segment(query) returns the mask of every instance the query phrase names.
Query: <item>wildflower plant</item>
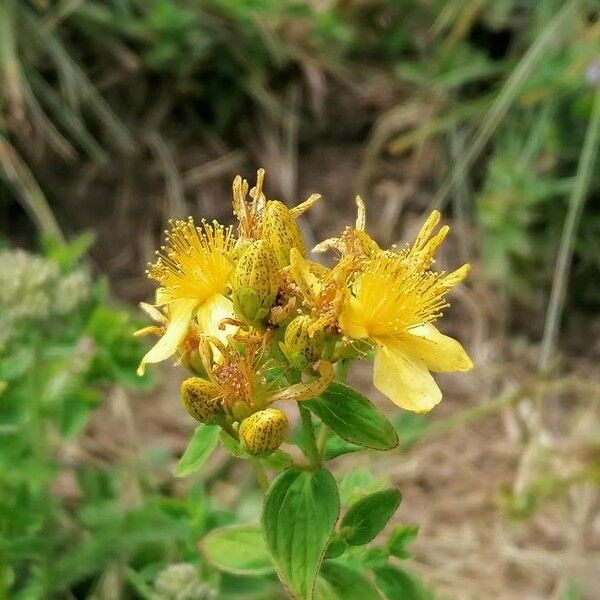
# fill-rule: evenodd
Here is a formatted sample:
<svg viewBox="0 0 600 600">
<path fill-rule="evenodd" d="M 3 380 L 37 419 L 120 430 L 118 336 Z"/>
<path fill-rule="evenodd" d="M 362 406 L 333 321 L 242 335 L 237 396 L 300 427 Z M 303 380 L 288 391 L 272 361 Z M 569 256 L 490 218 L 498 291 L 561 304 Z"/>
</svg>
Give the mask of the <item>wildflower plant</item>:
<svg viewBox="0 0 600 600">
<path fill-rule="evenodd" d="M 407 598 L 420 595 L 418 581 L 393 565 L 393 558 L 406 558 L 404 544 L 414 537 L 415 529 L 398 526 L 384 547 L 365 548 L 385 527 L 400 503 L 400 493 L 393 488 L 376 490 L 351 503 L 340 523 L 340 497 L 337 482 L 326 465 L 334 457 L 367 449 L 390 451 L 398 445 L 397 433 L 384 414 L 362 394 L 343 383 L 350 363 L 374 357 L 374 385 L 398 407 L 418 413 L 430 411 L 443 396 L 430 372 L 469 370 L 473 365 L 459 342 L 441 333 L 435 325 L 447 303 L 446 294 L 467 276 L 469 264 L 449 273 L 433 271 L 434 255 L 450 230 L 439 226 L 440 214 L 435 210 L 427 219 L 412 245 L 382 249 L 365 231 L 365 206 L 357 197 L 358 215 L 355 226 L 346 228 L 339 237 L 320 242 L 314 252 L 332 252 L 336 260 L 331 268 L 309 259 L 297 218 L 321 198 L 315 194 L 293 209 L 263 193 L 264 171 L 259 169 L 255 188 L 238 176 L 233 183 L 233 208 L 238 230 L 215 223 L 173 220 L 147 276 L 158 282 L 155 305 L 141 305 L 156 323 L 137 333 L 158 335 L 158 339 L 142 360 L 138 372 L 143 373 L 147 365 L 174 357 L 191 372 L 181 385 L 181 406 L 200 423 L 175 471 L 182 476 L 198 471 L 219 441 L 231 454 L 252 464 L 265 494 L 261 525 L 232 526 L 210 532 L 199 544 L 206 560 L 226 572 L 256 576 L 275 571 L 291 597 L 302 599 L 317 597 L 338 598 L 350 592 L 352 597 L 375 598 L 401 588 Z M 296 434 L 290 431 L 294 422 L 299 424 Z"/>
</svg>

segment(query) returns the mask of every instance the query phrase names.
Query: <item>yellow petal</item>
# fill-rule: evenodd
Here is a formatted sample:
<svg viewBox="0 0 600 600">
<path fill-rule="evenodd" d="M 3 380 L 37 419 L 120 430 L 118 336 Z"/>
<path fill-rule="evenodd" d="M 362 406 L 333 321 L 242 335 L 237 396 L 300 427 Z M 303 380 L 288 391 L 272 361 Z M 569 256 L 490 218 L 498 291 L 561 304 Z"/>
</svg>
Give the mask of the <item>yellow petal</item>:
<svg viewBox="0 0 600 600">
<path fill-rule="evenodd" d="M 185 336 L 194 310 L 197 305 L 197 301 L 192 299 L 184 299 L 174 301 L 169 304 L 169 321 L 165 333 L 147 354 L 143 358 L 138 369 L 138 374 L 143 375 L 146 363 L 154 363 L 159 362 L 168 358 L 176 352 L 177 348 Z"/>
<path fill-rule="evenodd" d="M 156 288 L 155 296 L 155 300 L 156 306 L 163 306 L 171 302 L 172 302 L 172 298 L 166 289 L 162 287 Z"/>
<path fill-rule="evenodd" d="M 311 262 L 306 260 L 296 248 L 292 248 L 290 252 L 290 273 L 294 281 L 298 286 L 302 294 L 305 298 L 310 299 L 317 297 L 323 289 L 323 282 L 311 271 Z"/>
<path fill-rule="evenodd" d="M 428 412 L 442 399 L 442 393 L 424 363 L 418 359 L 409 358 L 397 347 L 393 339 L 389 338 L 380 341 L 375 357 L 374 368 L 374 386 L 387 396 L 395 404 L 403 409 L 419 413 Z"/>
<path fill-rule="evenodd" d="M 430 371 L 441 372 L 466 371 L 473 367 L 473 363 L 460 343 L 456 340 L 443 334 L 432 324 L 425 324 L 410 328 L 405 335 L 399 336 L 395 345 L 408 355 L 421 360 Z"/>
<path fill-rule="evenodd" d="M 197 309 L 197 320 L 201 333 L 215 337 L 225 344 L 227 344 L 227 337 L 235 333 L 237 328 L 232 325 L 227 325 L 222 329 L 219 328 L 219 323 L 225 319 L 235 319 L 232 301 L 219 294 L 215 295 Z M 221 355 L 216 351 L 215 358 Z"/>
<path fill-rule="evenodd" d="M 340 313 L 339 318 L 339 325 L 345 335 L 354 339 L 360 339 L 370 336 L 363 317 L 364 312 L 361 304 L 355 296 L 349 296 L 346 301 L 344 307 Z"/>
<path fill-rule="evenodd" d="M 296 218 L 305 212 L 315 203 L 321 198 L 321 194 L 311 194 L 308 199 L 303 202 L 295 207 L 291 208 L 290 211 L 293 217 Z"/>
<path fill-rule="evenodd" d="M 159 309 L 154 306 L 144 302 L 140 302 L 139 305 L 142 310 L 153 320 L 158 323 L 165 324 L 167 323 L 167 318 Z"/>
</svg>

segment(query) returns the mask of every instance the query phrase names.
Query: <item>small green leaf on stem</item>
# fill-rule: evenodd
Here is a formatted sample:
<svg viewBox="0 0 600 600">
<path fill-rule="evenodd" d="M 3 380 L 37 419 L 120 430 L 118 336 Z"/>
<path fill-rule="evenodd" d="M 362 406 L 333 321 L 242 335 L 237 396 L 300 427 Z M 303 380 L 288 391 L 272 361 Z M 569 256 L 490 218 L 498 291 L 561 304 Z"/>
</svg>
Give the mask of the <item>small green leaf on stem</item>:
<svg viewBox="0 0 600 600">
<path fill-rule="evenodd" d="M 403 559 L 411 558 L 411 553 L 404 548 L 415 539 L 418 533 L 419 527 L 416 525 L 400 525 L 395 528 L 390 537 L 387 546 L 389 554 L 398 558 Z"/>
<path fill-rule="evenodd" d="M 200 470 L 216 446 L 218 441 L 220 429 L 217 425 L 201 425 L 196 428 L 192 437 L 184 453 L 177 464 L 174 472 L 175 476 L 180 477 L 188 476 Z"/>
<path fill-rule="evenodd" d="M 390 450 L 398 445 L 398 437 L 393 426 L 383 414 L 363 395 L 345 384 L 333 382 L 321 396 L 313 400 L 303 402 L 310 410 L 320 418 L 323 423 L 344 440 L 365 447 L 378 450 Z"/>
<path fill-rule="evenodd" d="M 340 537 L 351 545 L 363 545 L 373 540 L 383 529 L 398 507 L 401 501 L 401 493 L 393 488 L 368 495 L 350 507 L 343 519 L 340 528 Z"/>
<path fill-rule="evenodd" d="M 374 569 L 375 580 L 378 587 L 384 594 L 388 600 L 432 600 L 433 597 L 416 578 L 405 571 L 389 565 L 385 565 Z"/>
<path fill-rule="evenodd" d="M 199 544 L 200 551 L 209 563 L 219 570 L 238 575 L 257 576 L 271 573 L 273 569 L 260 527 L 253 525 L 234 525 L 213 530 L 206 535 Z"/>
<path fill-rule="evenodd" d="M 320 578 L 324 579 L 329 585 L 332 599 L 347 600 L 353 598 L 364 600 L 381 600 L 381 596 L 375 588 L 364 576 L 353 569 L 339 563 L 327 561 L 323 565 L 320 572 Z"/>
</svg>

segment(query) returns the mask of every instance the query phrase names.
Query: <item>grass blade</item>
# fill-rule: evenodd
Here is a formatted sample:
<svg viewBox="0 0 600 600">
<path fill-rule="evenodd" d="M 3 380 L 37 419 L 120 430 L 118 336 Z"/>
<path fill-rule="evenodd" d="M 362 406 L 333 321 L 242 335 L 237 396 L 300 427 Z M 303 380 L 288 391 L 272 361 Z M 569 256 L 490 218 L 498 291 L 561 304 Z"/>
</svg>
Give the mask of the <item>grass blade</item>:
<svg viewBox="0 0 600 600">
<path fill-rule="evenodd" d="M 64 242 L 64 237 L 56 219 L 49 206 L 46 198 L 28 167 L 8 140 L 0 133 L 0 173 L 16 193 L 26 211 L 36 223 L 42 233 L 60 242 Z"/>
<path fill-rule="evenodd" d="M 556 36 L 577 4 L 577 0 L 571 0 L 562 7 L 547 24 L 543 30 L 522 58 L 507 80 L 488 112 L 483 118 L 479 128 L 474 135 L 472 142 L 467 145 L 469 149 L 443 184 L 430 204 L 429 210 L 443 207 L 456 182 L 478 157 L 494 133 L 518 95 L 524 83 L 534 69 L 542 59 L 549 46 L 556 43 Z"/>
<path fill-rule="evenodd" d="M 555 347 L 561 320 L 575 242 L 584 206 L 588 194 L 598 150 L 600 138 L 600 87 L 595 94 L 590 120 L 581 154 L 576 177 L 561 238 L 546 318 L 539 365 L 542 372 L 548 368 L 553 357 Z"/>
</svg>

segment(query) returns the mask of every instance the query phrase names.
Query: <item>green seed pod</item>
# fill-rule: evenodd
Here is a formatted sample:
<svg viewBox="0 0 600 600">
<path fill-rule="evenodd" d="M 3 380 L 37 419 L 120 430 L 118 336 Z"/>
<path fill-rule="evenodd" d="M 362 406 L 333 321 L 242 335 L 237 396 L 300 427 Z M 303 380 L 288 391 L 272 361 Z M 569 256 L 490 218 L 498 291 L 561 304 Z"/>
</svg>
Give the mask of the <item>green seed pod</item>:
<svg viewBox="0 0 600 600">
<path fill-rule="evenodd" d="M 306 253 L 301 232 L 292 213 L 286 205 L 279 201 L 273 200 L 267 202 L 264 213 L 262 227 L 262 238 L 268 242 L 275 252 L 277 262 L 280 268 L 282 268 L 290 264 L 290 250 L 295 247 L 303 257 Z"/>
<path fill-rule="evenodd" d="M 232 297 L 235 311 L 239 318 L 251 324 L 258 324 L 266 318 L 276 298 L 279 285 L 279 268 L 273 249 L 263 240 L 257 240 L 248 245 L 237 262 L 232 279 Z"/>
<path fill-rule="evenodd" d="M 284 412 L 278 409 L 269 408 L 253 414 L 242 422 L 239 427 L 239 435 L 240 441 L 245 450 L 253 456 L 264 455 L 274 451 L 283 443 L 288 427 L 288 420 Z"/>
<path fill-rule="evenodd" d="M 306 315 L 300 315 L 292 320 L 288 325 L 285 331 L 284 337 L 284 341 L 281 347 L 284 354 L 292 366 L 302 369 L 308 364 L 314 363 L 321 357 L 324 346 L 324 334 L 322 330 L 315 331 L 312 336 L 309 333 L 309 328 L 312 322 L 311 318 Z"/>
<path fill-rule="evenodd" d="M 222 405 L 222 401 L 217 386 L 210 381 L 197 377 L 192 377 L 183 381 L 181 385 L 181 404 L 190 415 L 199 422 L 208 424 L 218 422 L 225 413 Z"/>
</svg>

